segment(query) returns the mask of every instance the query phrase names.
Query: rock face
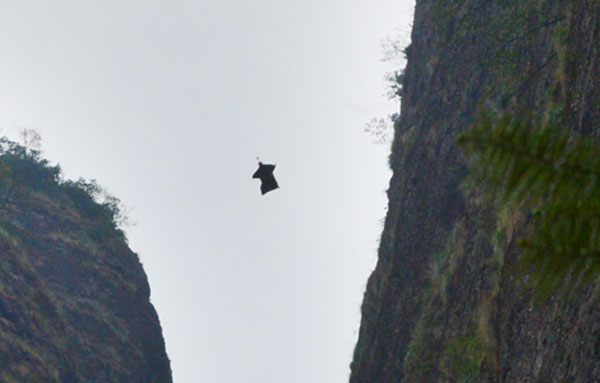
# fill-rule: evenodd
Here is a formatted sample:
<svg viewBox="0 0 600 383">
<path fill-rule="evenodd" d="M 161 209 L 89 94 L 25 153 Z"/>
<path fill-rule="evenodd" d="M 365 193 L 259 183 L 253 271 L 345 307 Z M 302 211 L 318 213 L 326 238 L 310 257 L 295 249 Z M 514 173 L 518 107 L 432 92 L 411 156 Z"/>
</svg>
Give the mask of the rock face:
<svg viewBox="0 0 600 383">
<path fill-rule="evenodd" d="M 0 382 L 103 383 L 107 382 L 148 383 L 172 383 L 171 372 L 157 315 L 149 300 L 150 291 L 146 276 L 136 254 L 129 249 L 123 235 L 114 224 L 114 212 L 109 205 L 100 205 L 93 200 L 83 184 L 59 182 L 58 169 L 49 166 L 34 153 L 5 142 L 9 146 L 0 157 Z"/>
<path fill-rule="evenodd" d="M 518 262 L 519 252 L 516 240 L 525 225 L 526 216 L 508 213 L 500 206 L 494 206 L 475 186 L 463 187 L 467 161 L 455 143 L 456 134 L 470 126 L 482 109 L 507 112 L 526 109 L 539 118 L 552 118 L 559 113 L 570 131 L 595 137 L 600 133 L 600 0 L 569 1 L 555 0 L 507 1 L 471 0 L 447 1 L 417 0 L 411 45 L 407 49 L 408 64 L 405 72 L 400 120 L 396 121 L 390 164 L 394 174 L 388 191 L 389 205 L 376 268 L 369 279 L 363 303 L 361 326 L 351 368 L 350 383 L 417 382 L 600 382 L 600 302 L 592 297 L 596 286 L 581 288 L 564 299 L 553 297 L 539 303 L 532 299 L 534 288 L 527 270 Z"/>
</svg>

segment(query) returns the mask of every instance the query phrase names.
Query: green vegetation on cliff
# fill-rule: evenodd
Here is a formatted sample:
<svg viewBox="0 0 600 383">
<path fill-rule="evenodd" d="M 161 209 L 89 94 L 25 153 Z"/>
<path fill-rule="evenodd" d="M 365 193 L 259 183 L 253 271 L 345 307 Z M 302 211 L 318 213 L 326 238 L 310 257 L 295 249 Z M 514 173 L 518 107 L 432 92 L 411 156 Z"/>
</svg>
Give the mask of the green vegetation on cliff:
<svg viewBox="0 0 600 383">
<path fill-rule="evenodd" d="M 94 234 L 99 236 L 115 234 L 125 238 L 121 225 L 127 222 L 128 218 L 118 198 L 111 195 L 94 180 L 88 181 L 81 179 L 77 181 L 64 180 L 59 166 L 51 166 L 47 160 L 42 157 L 39 150 L 23 145 L 2 137 L 0 141 L 0 199 L 2 206 L 7 207 L 16 190 L 22 191 L 27 190 L 45 193 L 53 197 L 61 199 L 79 211 L 84 217 L 95 221 L 98 225 Z"/>
<path fill-rule="evenodd" d="M 459 137 L 459 141 L 473 157 L 471 165 L 472 182 L 482 186 L 499 203 L 514 211 L 520 210 L 531 215 L 530 229 L 519 242 L 524 251 L 523 261 L 534 264 L 540 293 L 549 293 L 548 289 L 557 287 L 563 282 L 567 283 L 568 289 L 598 276 L 600 269 L 600 165 L 600 147 L 589 138 L 574 136 L 561 126 L 554 118 L 538 124 L 534 123 L 531 116 L 517 115 L 492 116 L 483 114 L 477 121 L 473 128 Z"/>
<path fill-rule="evenodd" d="M 170 383 L 172 379 L 158 317 L 149 300 L 150 291 L 146 277 L 138 258 L 128 247 L 120 223 L 123 216 L 117 199 L 107 194 L 94 182 L 62 180 L 60 167 L 50 165 L 38 151 L 1 138 L 0 148 L 0 381 L 10 383 L 35 382 L 53 383 L 102 382 L 145 382 Z"/>
<path fill-rule="evenodd" d="M 411 46 L 406 50 L 408 59 L 402 82 L 401 114 L 396 120 L 390 162 L 393 174 L 388 192 L 389 208 L 380 244 L 378 263 L 369 280 L 363 303 L 361 328 L 352 363 L 351 383 L 400 382 L 404 383 L 441 382 L 562 382 L 585 383 L 600 380 L 600 312 L 594 283 L 575 288 L 579 281 L 597 274 L 598 226 L 597 144 L 600 124 L 600 4 L 597 0 L 573 1 L 495 1 L 481 0 L 435 1 L 417 0 Z M 456 144 L 456 136 L 469 131 L 474 135 L 463 142 L 475 152 L 475 160 Z M 480 178 L 464 186 L 470 163 L 482 171 Z M 498 134 L 511 150 L 502 150 L 490 143 Z M 535 295 L 541 291 L 551 294 L 536 304 Z M 567 168 L 580 165 L 587 170 L 572 172 Z M 542 162 L 530 161 L 532 156 L 545 158 Z M 515 156 L 514 147 L 528 155 Z M 533 265 L 523 267 L 523 259 L 531 260 Z M 498 127 L 508 128 L 500 135 Z"/>
</svg>

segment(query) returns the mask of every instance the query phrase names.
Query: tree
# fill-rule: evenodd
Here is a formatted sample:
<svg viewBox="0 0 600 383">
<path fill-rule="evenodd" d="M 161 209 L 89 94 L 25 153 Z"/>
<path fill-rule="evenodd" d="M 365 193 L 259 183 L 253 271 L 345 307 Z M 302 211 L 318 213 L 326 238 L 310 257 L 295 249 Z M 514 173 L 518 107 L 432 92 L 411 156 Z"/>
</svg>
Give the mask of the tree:
<svg viewBox="0 0 600 383">
<path fill-rule="evenodd" d="M 385 95 L 391 100 L 395 100 L 400 101 L 403 94 L 403 88 L 405 76 L 404 72 L 404 68 L 406 64 L 407 54 L 409 47 L 408 39 L 409 31 L 396 31 L 395 35 L 390 35 L 382 40 L 383 61 L 389 63 L 396 69 L 390 72 L 386 73 L 384 78 L 386 86 Z M 374 137 L 374 143 L 383 144 L 391 142 L 394 132 L 394 124 L 399 117 L 399 113 L 392 113 L 383 118 L 374 117 L 370 121 L 366 123 L 365 131 Z"/>
</svg>

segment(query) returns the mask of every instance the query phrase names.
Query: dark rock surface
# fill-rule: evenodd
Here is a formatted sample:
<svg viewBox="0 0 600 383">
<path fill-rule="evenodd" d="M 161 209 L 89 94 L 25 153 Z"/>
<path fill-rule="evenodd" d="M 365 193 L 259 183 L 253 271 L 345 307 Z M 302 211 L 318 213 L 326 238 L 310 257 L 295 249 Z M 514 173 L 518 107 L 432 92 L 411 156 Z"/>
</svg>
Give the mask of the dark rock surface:
<svg viewBox="0 0 600 383">
<path fill-rule="evenodd" d="M 362 307 L 362 322 L 351 368 L 350 383 L 451 382 L 568 382 L 587 383 L 600 381 L 600 303 L 592 297 L 596 285 L 580 289 L 564 301 L 553 296 L 541 303 L 535 303 L 528 271 L 519 266 L 516 239 L 527 218 L 519 214 L 510 214 L 486 200 L 475 187 L 463 187 L 467 161 L 455 143 L 456 133 L 468 128 L 481 110 L 510 111 L 525 108 L 539 118 L 551 118 L 558 110 L 565 115 L 566 129 L 596 138 L 600 132 L 600 1 L 505 1 L 473 0 L 451 1 L 417 0 L 412 37 L 404 80 L 401 114 L 396 126 L 390 161 L 393 175 L 388 192 L 389 205 L 376 268 L 369 279 Z"/>
<path fill-rule="evenodd" d="M 54 169 L 33 156 L 13 153 L 0 155 L 0 382 L 89 383 L 172 383 L 170 367 L 157 314 L 149 301 L 150 291 L 146 276 L 136 254 L 129 249 L 123 234 L 104 214 L 108 211 L 94 202 L 90 196 L 72 185 L 61 184 Z"/>
</svg>

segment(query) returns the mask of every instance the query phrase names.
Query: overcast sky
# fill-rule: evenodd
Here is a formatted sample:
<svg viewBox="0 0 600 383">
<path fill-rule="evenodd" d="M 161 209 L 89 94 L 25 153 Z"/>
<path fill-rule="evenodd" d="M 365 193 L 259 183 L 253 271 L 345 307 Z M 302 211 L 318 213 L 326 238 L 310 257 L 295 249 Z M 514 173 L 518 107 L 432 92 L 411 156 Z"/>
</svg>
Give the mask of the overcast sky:
<svg viewBox="0 0 600 383">
<path fill-rule="evenodd" d="M 388 145 L 376 145 L 364 129 L 366 121 L 398 111 L 397 102 L 386 100 L 383 76 L 394 67 L 382 62 L 381 41 L 388 35 L 402 34 L 408 39 L 414 4 L 408 0 L 269 0 L 125 1 L 5 0 L 0 13 L 0 129 L 12 138 L 21 126 L 40 131 L 46 158 L 60 164 L 68 178 L 95 178 L 128 206 L 136 226 L 126 229 L 131 248 L 139 254 L 149 278 L 153 302 L 159 314 L 176 383 L 339 383 L 346 382 L 360 319 L 360 306 L 367 279 L 375 264 L 390 172 L 387 165 Z M 281 188 L 261 197 L 258 181 L 250 179 L 257 166 L 256 158 L 277 165 L 275 173 Z"/>
</svg>

